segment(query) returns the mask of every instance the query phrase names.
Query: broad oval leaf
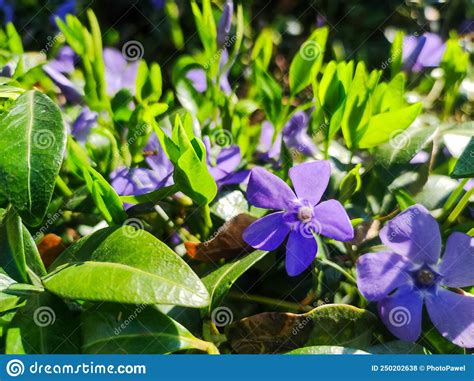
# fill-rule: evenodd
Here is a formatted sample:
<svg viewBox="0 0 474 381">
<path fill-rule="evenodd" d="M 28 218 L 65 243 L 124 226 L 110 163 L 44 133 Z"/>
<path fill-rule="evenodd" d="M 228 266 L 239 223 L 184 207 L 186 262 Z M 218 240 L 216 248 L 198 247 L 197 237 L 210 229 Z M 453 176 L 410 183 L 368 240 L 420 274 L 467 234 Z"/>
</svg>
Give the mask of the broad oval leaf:
<svg viewBox="0 0 474 381">
<path fill-rule="evenodd" d="M 46 289 L 65 298 L 94 301 L 106 301 L 136 304 L 168 304 L 195 307 L 204 307 L 208 305 L 209 295 L 204 285 L 198 277 L 184 261 L 166 245 L 144 230 L 138 230 L 130 226 L 106 228 L 76 242 L 65 251 L 51 267 L 56 270 L 42 280 Z"/>
<path fill-rule="evenodd" d="M 5 196 L 14 207 L 26 223 L 35 226 L 40 224 L 45 215 L 53 193 L 55 183 L 63 158 L 66 141 L 66 132 L 61 113 L 57 105 L 45 95 L 36 91 L 28 91 L 17 98 L 13 105 L 0 119 L 0 147 L 2 147 L 2 154 L 0 158 L 0 187 Z"/>
<path fill-rule="evenodd" d="M 129 305 L 125 306 L 118 304 L 107 303 L 91 306 L 83 315 L 83 331 L 84 335 L 83 352 L 97 354 L 166 354 L 184 350 L 198 350 L 210 353 L 218 352 L 213 344 L 199 339 L 194 336 L 182 325 L 150 306 L 141 305 L 137 306 Z"/>
<path fill-rule="evenodd" d="M 474 176 L 474 138 L 471 138 L 470 142 L 458 160 L 453 171 L 452 176 L 458 178 L 466 178 Z"/>
<path fill-rule="evenodd" d="M 377 321 L 376 317 L 368 311 L 348 305 L 338 304 L 332 304 L 318 307 L 304 314 L 281 313 L 273 312 L 263 313 L 249 317 L 228 326 L 226 332 L 228 340 L 232 348 L 238 353 L 284 353 L 301 347 L 312 346 L 341 346 L 360 349 L 366 349 L 371 342 L 373 329 Z"/>
</svg>

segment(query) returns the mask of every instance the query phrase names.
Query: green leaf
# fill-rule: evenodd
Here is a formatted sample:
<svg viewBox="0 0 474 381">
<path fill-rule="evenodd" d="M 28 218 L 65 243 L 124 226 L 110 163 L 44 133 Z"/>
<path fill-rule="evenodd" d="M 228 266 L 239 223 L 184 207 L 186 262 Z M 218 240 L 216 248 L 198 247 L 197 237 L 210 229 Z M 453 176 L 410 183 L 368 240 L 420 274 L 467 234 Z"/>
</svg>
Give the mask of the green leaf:
<svg viewBox="0 0 474 381">
<path fill-rule="evenodd" d="M 17 211 L 25 222 L 34 226 L 38 226 L 44 218 L 53 193 L 55 183 L 63 158 L 66 140 L 66 129 L 58 106 L 45 95 L 36 91 L 28 91 L 20 96 L 0 119 L 0 147 L 2 147 L 2 154 L 0 158 L 0 188 L 5 196 Z"/>
<path fill-rule="evenodd" d="M 337 346 L 308 346 L 310 347 L 305 347 L 294 350 L 287 353 L 293 355 L 319 355 L 323 354 L 328 355 L 328 354 L 333 355 L 339 355 L 343 354 L 347 355 L 360 354 L 368 354 L 370 353 L 357 349 L 349 348 Z"/>
<path fill-rule="evenodd" d="M 416 104 L 394 111 L 378 114 L 372 117 L 369 121 L 368 126 L 361 131 L 356 139 L 357 139 L 359 148 L 371 148 L 387 141 L 398 132 L 400 133 L 409 127 L 420 113 L 422 109 L 422 103 L 416 103 Z"/>
<path fill-rule="evenodd" d="M 211 303 L 206 309 L 209 315 L 215 307 L 219 306 L 236 280 L 241 276 L 256 263 L 264 257 L 269 252 L 260 251 L 256 251 L 241 259 L 224 265 L 218 269 L 212 272 L 202 279 L 203 282 L 209 292 Z"/>
<path fill-rule="evenodd" d="M 351 198 L 353 194 L 357 192 L 360 188 L 362 183 L 360 174 L 361 164 L 359 164 L 350 171 L 346 175 L 341 182 L 339 189 L 340 191 L 339 202 L 343 203 Z"/>
<path fill-rule="evenodd" d="M 455 165 L 452 175 L 452 177 L 459 178 L 467 178 L 474 177 L 474 138 L 471 138 L 470 142 L 461 155 Z"/>
<path fill-rule="evenodd" d="M 320 69 L 322 62 L 329 30 L 326 27 L 316 29 L 300 48 L 298 52 L 294 57 L 290 67 L 289 76 L 289 81 L 291 94 L 295 95 L 311 84 L 312 79 L 316 76 Z"/>
<path fill-rule="evenodd" d="M 304 314 L 297 314 L 269 312 L 251 316 L 227 326 L 226 335 L 231 346 L 238 353 L 281 353 L 307 346 L 340 346 L 361 349 L 365 349 L 370 345 L 373 330 L 378 320 L 371 312 L 348 305 L 338 304 L 329 304 L 314 309 Z"/>
<path fill-rule="evenodd" d="M 403 52 L 403 47 L 404 31 L 397 31 L 393 42 L 391 47 L 390 56 L 390 69 L 392 78 L 396 76 L 400 71 L 402 66 Z"/>
<path fill-rule="evenodd" d="M 27 283 L 28 279 L 23 241 L 22 227 L 21 220 L 17 214 L 11 208 L 3 216 L 0 226 L 0 267 L 5 270 L 9 276 L 19 282 Z"/>
<path fill-rule="evenodd" d="M 412 126 L 407 129 L 395 135 L 386 143 L 379 146 L 374 149 L 374 155 L 377 161 L 387 167 L 396 164 L 407 164 L 412 158 L 432 141 L 438 130 L 438 127 L 420 126 Z"/>
<path fill-rule="evenodd" d="M 65 251 L 51 267 L 55 271 L 43 279 L 45 288 L 64 298 L 95 301 L 106 301 L 136 304 L 169 304 L 196 307 L 206 307 L 209 302 L 209 295 L 203 283 L 184 261 L 166 245 L 144 230 L 137 230 L 129 225 L 117 228 L 109 228 L 101 230 L 76 242 Z"/>
<path fill-rule="evenodd" d="M 8 328 L 7 335 L 5 352 L 8 354 L 16 354 L 24 352 L 30 354 L 71 354 L 79 352 L 80 333 L 78 316 L 72 313 L 62 301 L 50 294 L 46 293 L 31 296 L 24 307 L 19 309 Z"/>
<path fill-rule="evenodd" d="M 92 305 L 83 315 L 83 330 L 84 334 L 83 353 L 95 354 L 167 354 L 185 350 L 198 350 L 216 354 L 217 350 L 213 344 L 201 340 L 192 335 L 185 327 L 151 306 L 140 305 L 134 306 L 106 303 L 98 305 Z"/>
</svg>

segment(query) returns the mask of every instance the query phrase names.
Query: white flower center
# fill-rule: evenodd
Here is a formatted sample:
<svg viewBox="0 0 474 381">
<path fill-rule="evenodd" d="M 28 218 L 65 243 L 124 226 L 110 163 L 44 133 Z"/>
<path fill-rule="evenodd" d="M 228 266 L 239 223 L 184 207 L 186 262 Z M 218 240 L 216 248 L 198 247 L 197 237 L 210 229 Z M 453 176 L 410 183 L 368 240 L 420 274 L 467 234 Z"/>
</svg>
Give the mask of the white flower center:
<svg viewBox="0 0 474 381">
<path fill-rule="evenodd" d="M 299 208 L 298 213 L 298 219 L 303 222 L 306 223 L 312 220 L 313 214 L 313 210 L 311 207 L 305 206 L 303 206 Z"/>
</svg>

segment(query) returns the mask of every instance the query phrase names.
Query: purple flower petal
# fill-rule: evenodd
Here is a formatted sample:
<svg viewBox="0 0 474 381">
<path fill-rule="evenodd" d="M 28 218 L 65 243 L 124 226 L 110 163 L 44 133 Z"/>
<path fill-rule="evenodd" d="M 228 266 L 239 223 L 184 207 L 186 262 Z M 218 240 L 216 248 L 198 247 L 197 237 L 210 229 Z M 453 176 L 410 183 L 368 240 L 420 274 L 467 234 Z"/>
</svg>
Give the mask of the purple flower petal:
<svg viewBox="0 0 474 381">
<path fill-rule="evenodd" d="M 258 220 L 251 225 L 244 231 L 243 236 L 244 241 L 251 246 L 257 249 L 268 250 L 268 251 L 277 249 L 282 243 L 290 231 L 289 225 L 285 223 L 284 218 L 285 212 L 277 212 L 266 216 Z"/>
<path fill-rule="evenodd" d="M 259 143 L 257 150 L 260 153 L 259 158 L 262 160 L 267 161 L 271 159 L 277 161 L 279 158 L 281 150 L 282 135 L 280 134 L 277 135 L 273 143 L 274 128 L 272 124 L 268 121 L 264 121 L 261 128 L 261 133 Z"/>
<path fill-rule="evenodd" d="M 354 230 L 347 213 L 341 203 L 335 200 L 329 200 L 323 202 L 313 208 L 314 216 L 314 220 L 319 234 L 340 241 L 348 241 L 354 238 Z"/>
<path fill-rule="evenodd" d="M 423 299 L 421 294 L 413 291 L 410 287 L 399 288 L 392 296 L 386 298 L 379 302 L 378 307 L 380 318 L 392 334 L 402 340 L 412 342 L 416 341 L 419 337 L 421 332 L 421 326 Z"/>
<path fill-rule="evenodd" d="M 57 71 L 61 73 L 71 73 L 75 68 L 75 62 L 76 56 L 73 50 L 69 46 L 65 46 L 60 49 L 58 54 L 55 59 L 51 61 L 48 65 Z"/>
<path fill-rule="evenodd" d="M 285 264 L 288 275 L 293 276 L 297 276 L 310 266 L 316 256 L 318 249 L 317 243 L 314 237 L 307 237 L 301 234 L 300 230 L 292 230 L 289 237 L 286 247 L 286 260 Z"/>
<path fill-rule="evenodd" d="M 247 184 L 249 179 L 250 174 L 250 170 L 243 170 L 229 175 L 222 180 L 220 186 L 228 185 Z"/>
<path fill-rule="evenodd" d="M 293 148 L 307 156 L 314 156 L 318 151 L 318 150 L 311 137 L 307 133 L 309 119 L 306 113 L 302 111 L 299 111 L 293 115 L 293 116 L 283 129 L 282 131 L 285 143 L 289 148 Z"/>
<path fill-rule="evenodd" d="M 405 272 L 409 263 L 406 258 L 398 254 L 387 252 L 379 252 L 366 254 L 360 257 L 357 262 L 357 284 L 360 291 L 367 300 L 372 301 L 379 301 L 388 296 L 391 292 L 397 288 L 407 284 L 411 279 L 410 275 Z"/>
<path fill-rule="evenodd" d="M 423 35 L 426 39 L 424 46 L 417 60 L 417 64 L 422 68 L 429 67 L 437 67 L 441 60 L 445 50 L 445 45 L 441 37 L 436 34 L 432 33 L 425 33 Z"/>
<path fill-rule="evenodd" d="M 380 231 L 380 237 L 384 245 L 390 248 L 397 253 L 406 256 L 415 263 L 419 263 L 436 264 L 439 258 L 441 249 L 441 239 L 438 225 L 435 219 L 431 215 L 428 210 L 421 205 L 417 204 L 408 208 L 386 224 L 384 228 Z"/>
<path fill-rule="evenodd" d="M 429 315 L 434 325 L 443 336 L 457 345 L 464 348 L 474 348 L 474 321 L 473 317 L 474 311 L 474 297 L 470 296 L 463 296 L 439 287 L 437 294 L 431 296 L 426 299 L 426 304 Z"/>
<path fill-rule="evenodd" d="M 261 208 L 279 210 L 286 210 L 292 206 L 292 203 L 296 201 L 296 196 L 288 185 L 281 179 L 263 168 L 257 167 L 252 169 L 247 190 L 247 196 L 249 203 L 257 207 Z"/>
<path fill-rule="evenodd" d="M 187 72 L 186 74 L 186 78 L 191 81 L 192 85 L 195 89 L 196 91 L 200 93 L 204 93 L 207 89 L 207 80 L 205 71 L 202 69 L 195 68 L 197 69 L 192 69 Z"/>
<path fill-rule="evenodd" d="M 320 200 L 328 185 L 330 180 L 331 168 L 329 161 L 315 161 L 313 162 L 305 163 L 292 167 L 289 171 L 289 175 L 296 193 L 299 199 L 303 199 L 309 201 L 312 206 L 316 205 Z"/>
<path fill-rule="evenodd" d="M 121 167 L 114 171 L 110 176 L 111 184 L 120 196 L 133 195 L 139 195 L 151 192 L 161 187 L 163 179 L 158 179 L 155 175 L 152 170 L 141 168 L 136 168 L 130 169 L 125 167 Z"/>
<path fill-rule="evenodd" d="M 105 48 L 103 54 L 105 67 L 106 71 L 107 93 L 112 96 L 122 89 L 128 89 L 132 95 L 135 94 L 135 82 L 138 69 L 139 61 L 136 61 L 129 64 L 123 55 L 121 51 L 113 48 Z"/>
<path fill-rule="evenodd" d="M 78 88 L 74 84 L 74 83 L 61 73 L 56 70 L 47 64 L 43 66 L 43 70 L 50 76 L 54 83 L 55 83 L 62 93 L 70 103 L 77 104 L 81 103 L 83 96 Z"/>
<path fill-rule="evenodd" d="M 216 161 L 216 166 L 222 170 L 228 173 L 234 172 L 238 167 L 242 159 L 240 147 L 236 145 L 232 145 L 232 146 L 224 148 L 221 151 L 217 156 Z"/>
<path fill-rule="evenodd" d="M 98 114 L 95 112 L 91 111 L 88 107 L 84 107 L 79 115 L 72 125 L 71 132 L 78 142 L 85 143 L 87 139 L 89 133 L 92 127 L 97 124 Z"/>
<path fill-rule="evenodd" d="M 232 24 L 232 20 L 234 8 L 233 0 L 227 0 L 224 5 L 223 12 L 218 25 L 217 32 L 217 41 L 218 45 L 223 46 L 226 41 L 230 31 Z"/>
<path fill-rule="evenodd" d="M 466 287 L 474 285 L 474 238 L 459 232 L 455 232 L 449 236 L 445 248 L 445 252 L 440 265 L 440 272 L 443 277 L 443 284 L 452 287 Z"/>
</svg>

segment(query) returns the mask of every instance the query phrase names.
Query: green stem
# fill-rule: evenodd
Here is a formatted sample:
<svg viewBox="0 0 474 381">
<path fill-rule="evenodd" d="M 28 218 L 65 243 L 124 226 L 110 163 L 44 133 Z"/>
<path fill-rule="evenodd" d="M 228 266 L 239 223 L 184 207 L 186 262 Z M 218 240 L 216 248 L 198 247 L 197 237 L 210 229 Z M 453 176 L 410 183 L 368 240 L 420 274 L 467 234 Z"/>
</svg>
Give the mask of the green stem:
<svg viewBox="0 0 474 381">
<path fill-rule="evenodd" d="M 453 223 L 454 223 L 459 216 L 468 204 L 469 202 L 470 197 L 474 194 L 474 188 L 472 188 L 467 192 L 466 192 L 459 202 L 450 214 L 446 220 L 443 225 L 443 228 L 447 228 Z"/>
<path fill-rule="evenodd" d="M 312 310 L 312 307 L 296 303 L 288 302 L 273 298 L 262 296 L 257 295 L 243 294 L 234 292 L 230 292 L 228 296 L 232 299 L 245 302 L 254 302 L 271 306 L 278 308 L 282 308 L 285 309 L 298 311 L 303 312 L 307 312 Z"/>
<path fill-rule="evenodd" d="M 356 280 L 350 273 L 345 270 L 339 265 L 325 258 L 316 257 L 317 260 L 321 263 L 329 266 L 340 272 L 342 274 L 354 285 L 357 286 L 357 284 Z"/>
<path fill-rule="evenodd" d="M 57 176 L 56 181 L 56 185 L 58 188 L 63 194 L 65 196 L 68 198 L 72 197 L 73 196 L 73 192 L 72 191 L 60 176 Z"/>
</svg>

